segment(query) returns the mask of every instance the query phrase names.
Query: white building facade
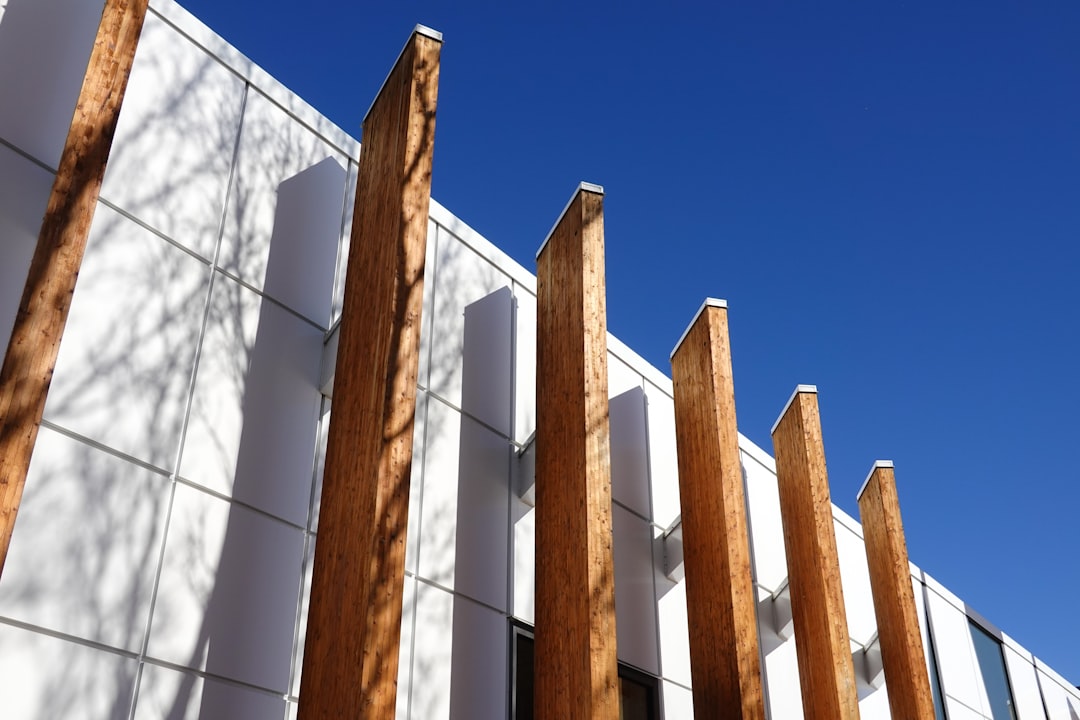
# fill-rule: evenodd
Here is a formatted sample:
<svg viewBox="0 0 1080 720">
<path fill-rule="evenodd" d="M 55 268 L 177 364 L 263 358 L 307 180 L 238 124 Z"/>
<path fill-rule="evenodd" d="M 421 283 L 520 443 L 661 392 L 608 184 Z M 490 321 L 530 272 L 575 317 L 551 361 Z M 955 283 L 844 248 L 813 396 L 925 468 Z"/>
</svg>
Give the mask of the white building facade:
<svg viewBox="0 0 1080 720">
<path fill-rule="evenodd" d="M 298 706 L 312 559 L 318 536 L 321 465 L 332 408 L 332 351 L 325 347 L 339 314 L 360 145 L 170 0 L 154 0 L 143 31 L 0 586 L 0 714 L 5 718 L 291 718 Z M 534 613 L 534 510 L 529 495 L 529 440 L 535 428 L 536 278 L 531 274 L 433 200 L 430 211 L 399 664 L 397 717 L 416 720 L 512 718 L 526 690 L 518 678 Z M 668 531 L 680 516 L 672 381 L 612 336 L 608 356 L 618 655 L 637 699 L 626 717 L 693 718 L 685 591 Z M 102 7 L 84 0 L 9 0 L 0 6 L 0 338 L 9 336 Z M 953 720 L 1079 720 L 1080 691 L 912 565 L 912 579 L 938 715 Z M 778 720 L 803 718 L 799 676 L 784 591 L 787 573 L 775 468 L 771 455 L 740 436 L 758 606 L 759 635 L 768 712 Z M 863 718 L 889 718 L 888 693 L 875 653 L 876 624 L 860 524 L 835 507 L 835 531 Z"/>
</svg>

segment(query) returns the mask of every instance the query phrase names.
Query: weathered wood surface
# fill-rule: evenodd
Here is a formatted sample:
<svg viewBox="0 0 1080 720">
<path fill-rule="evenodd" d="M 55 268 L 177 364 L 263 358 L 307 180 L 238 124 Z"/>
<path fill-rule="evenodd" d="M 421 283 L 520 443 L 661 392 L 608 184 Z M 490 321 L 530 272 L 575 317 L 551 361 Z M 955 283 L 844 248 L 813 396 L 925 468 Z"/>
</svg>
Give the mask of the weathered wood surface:
<svg viewBox="0 0 1080 720">
<path fill-rule="evenodd" d="M 859 716 L 856 682 L 843 596 L 816 389 L 800 385 L 772 432 L 789 577 L 796 649 L 805 719 L 810 720 L 856 720 Z"/>
<path fill-rule="evenodd" d="M 726 716 L 748 720 L 765 718 L 756 616 L 756 601 L 752 576 L 744 487 L 739 450 L 731 356 L 726 307 L 721 301 L 707 301 L 670 359 L 673 377 L 690 654 L 695 717 L 714 718 L 722 707 Z"/>
<path fill-rule="evenodd" d="M 879 462 L 875 465 L 860 494 L 858 501 L 863 532 L 889 702 L 892 717 L 916 720 L 933 720 L 935 714 L 911 576 L 909 560 L 892 464 Z"/>
<path fill-rule="evenodd" d="M 598 188 L 582 185 L 538 255 L 536 510 L 535 716 L 540 720 L 618 720 L 620 715 L 615 622 L 608 405 L 606 315 L 602 197 Z"/>
<path fill-rule="evenodd" d="M 299 708 L 299 718 L 394 718 L 395 712 L 407 518 L 435 117 L 441 43 L 437 33 L 417 31 L 412 35 L 364 121 L 357 192 L 340 333 L 332 413 L 329 430 Z"/>
<path fill-rule="evenodd" d="M 148 0 L 106 0 L 103 12 L 47 206 L 0 375 L 0 573 L 4 565 L 70 307 L 137 46 L 148 7 Z"/>
</svg>

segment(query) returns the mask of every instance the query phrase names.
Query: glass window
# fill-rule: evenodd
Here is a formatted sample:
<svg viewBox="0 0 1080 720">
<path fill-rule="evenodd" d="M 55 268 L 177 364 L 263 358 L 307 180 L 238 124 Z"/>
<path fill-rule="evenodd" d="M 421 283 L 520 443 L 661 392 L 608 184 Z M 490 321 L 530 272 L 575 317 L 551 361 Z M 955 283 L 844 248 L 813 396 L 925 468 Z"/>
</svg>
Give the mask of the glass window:
<svg viewBox="0 0 1080 720">
<path fill-rule="evenodd" d="M 533 671 L 534 643 L 531 629 L 515 624 L 512 628 L 512 700 L 511 715 L 514 720 L 532 720 L 534 699 L 533 686 Z M 657 678 L 620 663 L 619 672 L 621 703 L 620 720 L 660 720 Z"/>
<path fill-rule="evenodd" d="M 969 618 L 969 624 L 979 668 L 983 678 L 990 704 L 993 720 L 1016 720 L 1014 705 L 1000 641 Z"/>
</svg>

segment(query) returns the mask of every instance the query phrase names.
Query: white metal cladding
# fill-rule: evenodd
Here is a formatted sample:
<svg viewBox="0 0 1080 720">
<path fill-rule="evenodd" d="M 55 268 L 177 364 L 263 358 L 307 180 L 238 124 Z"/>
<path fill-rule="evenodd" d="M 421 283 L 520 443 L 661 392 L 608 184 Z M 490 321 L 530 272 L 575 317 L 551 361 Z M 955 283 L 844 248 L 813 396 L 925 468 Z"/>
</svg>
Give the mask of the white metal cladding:
<svg viewBox="0 0 1080 720">
<path fill-rule="evenodd" d="M 170 712 L 239 718 L 287 717 L 296 710 L 313 551 L 317 538 L 322 455 L 331 408 L 333 357 L 322 345 L 339 311 L 359 145 L 171 1 L 154 2 L 137 58 L 0 591 L 0 691 L 10 717 L 122 716 L 149 717 Z M 505 718 L 509 687 L 508 620 L 533 620 L 534 508 L 517 493 L 525 447 L 535 428 L 535 277 L 433 200 L 431 206 L 409 518 L 398 696 L 399 718 Z M 665 576 L 663 534 L 680 516 L 671 380 L 615 338 L 608 337 L 618 633 L 621 659 L 658 677 L 667 718 L 688 718 L 692 706 L 684 583 Z M 0 117 L 0 336 L 8 334 L 100 10 L 81 0 L 10 2 L 0 19 L 0 99 L 19 97 Z M 773 459 L 741 436 L 767 698 L 772 718 L 802 718 L 794 642 L 773 618 L 787 575 Z M 950 719 L 990 717 L 962 601 L 912 566 L 922 629 L 931 633 Z M 1004 635 L 1006 661 L 1019 719 L 1076 720 L 1080 693 Z M 837 509 L 834 515 L 853 653 L 860 664 L 871 660 L 876 629 L 859 524 Z M 880 687 L 870 662 L 863 673 L 859 704 L 864 718 L 888 718 L 887 687 Z"/>
</svg>

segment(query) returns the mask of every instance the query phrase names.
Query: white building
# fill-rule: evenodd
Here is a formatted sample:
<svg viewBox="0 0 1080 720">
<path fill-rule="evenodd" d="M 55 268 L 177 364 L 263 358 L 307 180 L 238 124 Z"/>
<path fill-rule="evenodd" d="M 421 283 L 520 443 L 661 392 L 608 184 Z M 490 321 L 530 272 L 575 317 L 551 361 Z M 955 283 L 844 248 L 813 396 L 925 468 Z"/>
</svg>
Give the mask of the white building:
<svg viewBox="0 0 1080 720">
<path fill-rule="evenodd" d="M 0 587 L 0 693 L 3 718 L 290 718 L 297 712 L 313 552 L 317 537 L 322 456 L 331 407 L 323 345 L 338 316 L 360 145 L 170 0 L 153 0 L 142 35 Z M 511 718 L 522 639 L 533 621 L 534 509 L 520 491 L 529 472 L 526 445 L 535 428 L 536 278 L 436 202 L 431 205 L 400 649 L 397 715 L 415 720 Z M 685 591 L 662 535 L 680 517 L 672 381 L 613 337 L 609 341 L 609 380 L 618 652 L 644 713 L 626 717 L 691 718 L 692 708 Z M 0 337 L 8 338 L 103 4 L 81 0 L 7 0 L 0 11 Z M 952 720 L 1079 720 L 1080 692 L 913 565 L 912 579 L 939 716 Z M 802 718 L 794 640 L 785 626 L 786 564 L 774 462 L 768 453 L 741 437 L 766 692 L 771 718 Z M 863 718 L 889 718 L 887 691 L 874 660 L 876 625 L 860 525 L 834 506 L 835 530 Z"/>
</svg>

